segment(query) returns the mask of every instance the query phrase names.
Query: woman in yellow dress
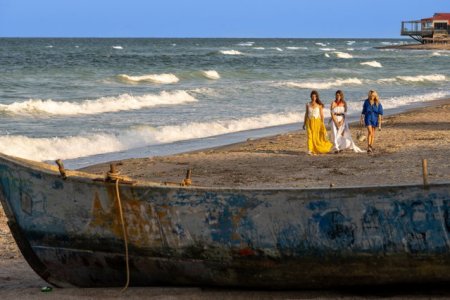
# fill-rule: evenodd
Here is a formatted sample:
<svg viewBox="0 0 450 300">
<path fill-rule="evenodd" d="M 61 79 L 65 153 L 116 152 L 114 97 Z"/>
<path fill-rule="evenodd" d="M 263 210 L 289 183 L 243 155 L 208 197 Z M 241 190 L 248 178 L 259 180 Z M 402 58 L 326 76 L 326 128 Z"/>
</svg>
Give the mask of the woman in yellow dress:
<svg viewBox="0 0 450 300">
<path fill-rule="evenodd" d="M 327 138 L 327 132 L 324 123 L 323 103 L 320 100 L 319 95 L 317 91 L 313 90 L 310 95 L 311 100 L 306 106 L 303 129 L 307 129 L 307 138 L 308 154 L 312 155 L 324 153 L 328 153 L 332 149 L 333 145 Z"/>
</svg>

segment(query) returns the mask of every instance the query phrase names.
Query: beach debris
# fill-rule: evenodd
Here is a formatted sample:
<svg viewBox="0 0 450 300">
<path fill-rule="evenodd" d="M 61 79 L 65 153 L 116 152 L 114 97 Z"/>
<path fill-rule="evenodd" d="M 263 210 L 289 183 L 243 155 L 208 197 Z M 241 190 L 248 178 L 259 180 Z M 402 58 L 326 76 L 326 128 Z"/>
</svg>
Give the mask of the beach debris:
<svg viewBox="0 0 450 300">
<path fill-rule="evenodd" d="M 62 179 L 66 179 L 67 177 L 63 162 L 62 161 L 61 159 L 57 159 L 55 162 L 58 166 L 59 171 L 61 175 Z"/>
<path fill-rule="evenodd" d="M 181 186 L 190 186 L 192 183 L 191 177 L 192 173 L 192 170 L 190 169 L 188 169 L 186 173 L 186 178 L 182 181 Z"/>
<path fill-rule="evenodd" d="M 424 188 L 428 188 L 429 184 L 428 181 L 428 174 L 427 159 L 422 159 L 422 168 L 423 178 L 423 182 Z"/>
<path fill-rule="evenodd" d="M 41 292 L 51 292 L 53 289 L 54 288 L 47 286 L 45 286 L 41 288 Z"/>
</svg>

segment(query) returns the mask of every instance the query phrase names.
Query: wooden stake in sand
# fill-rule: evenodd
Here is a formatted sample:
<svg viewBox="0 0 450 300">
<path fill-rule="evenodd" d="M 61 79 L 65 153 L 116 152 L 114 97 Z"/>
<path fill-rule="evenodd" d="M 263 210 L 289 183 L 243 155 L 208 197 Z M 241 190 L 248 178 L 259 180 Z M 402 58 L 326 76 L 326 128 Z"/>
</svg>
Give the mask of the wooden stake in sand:
<svg viewBox="0 0 450 300">
<path fill-rule="evenodd" d="M 423 183 L 424 187 L 428 187 L 428 176 L 427 163 L 427 159 L 422 159 L 422 163 L 423 179 Z"/>
</svg>

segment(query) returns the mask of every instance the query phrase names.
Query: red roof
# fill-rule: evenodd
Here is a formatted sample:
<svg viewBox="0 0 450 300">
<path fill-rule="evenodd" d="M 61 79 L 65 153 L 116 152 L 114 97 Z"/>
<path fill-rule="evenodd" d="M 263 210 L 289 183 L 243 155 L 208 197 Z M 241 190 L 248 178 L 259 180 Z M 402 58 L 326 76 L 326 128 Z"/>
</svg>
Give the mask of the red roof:
<svg viewBox="0 0 450 300">
<path fill-rule="evenodd" d="M 450 13 L 435 13 L 433 17 L 433 20 L 445 20 L 450 21 Z"/>
<path fill-rule="evenodd" d="M 421 19 L 421 21 L 442 21 L 442 20 L 446 21 L 450 21 L 450 13 L 435 13 L 433 16 L 433 17 Z"/>
</svg>

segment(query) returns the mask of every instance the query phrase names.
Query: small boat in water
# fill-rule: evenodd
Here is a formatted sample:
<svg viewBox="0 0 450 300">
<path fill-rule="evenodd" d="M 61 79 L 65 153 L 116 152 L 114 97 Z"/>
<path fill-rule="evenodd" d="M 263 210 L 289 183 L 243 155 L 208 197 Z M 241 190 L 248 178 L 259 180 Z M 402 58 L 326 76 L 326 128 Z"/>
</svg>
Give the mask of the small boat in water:
<svg viewBox="0 0 450 300">
<path fill-rule="evenodd" d="M 289 188 L 283 189 L 245 189 L 181 186 L 170 186 L 144 181 L 134 182 L 117 177 L 109 180 L 87 173 L 63 170 L 48 164 L 0 155 L 0 199 L 7 216 L 11 231 L 23 255 L 30 265 L 43 279 L 56 286 L 100 287 L 125 285 L 128 275 L 131 286 L 179 285 L 261 288 L 312 288 L 372 284 L 450 282 L 450 183 L 442 184 L 308 189 Z"/>
</svg>

